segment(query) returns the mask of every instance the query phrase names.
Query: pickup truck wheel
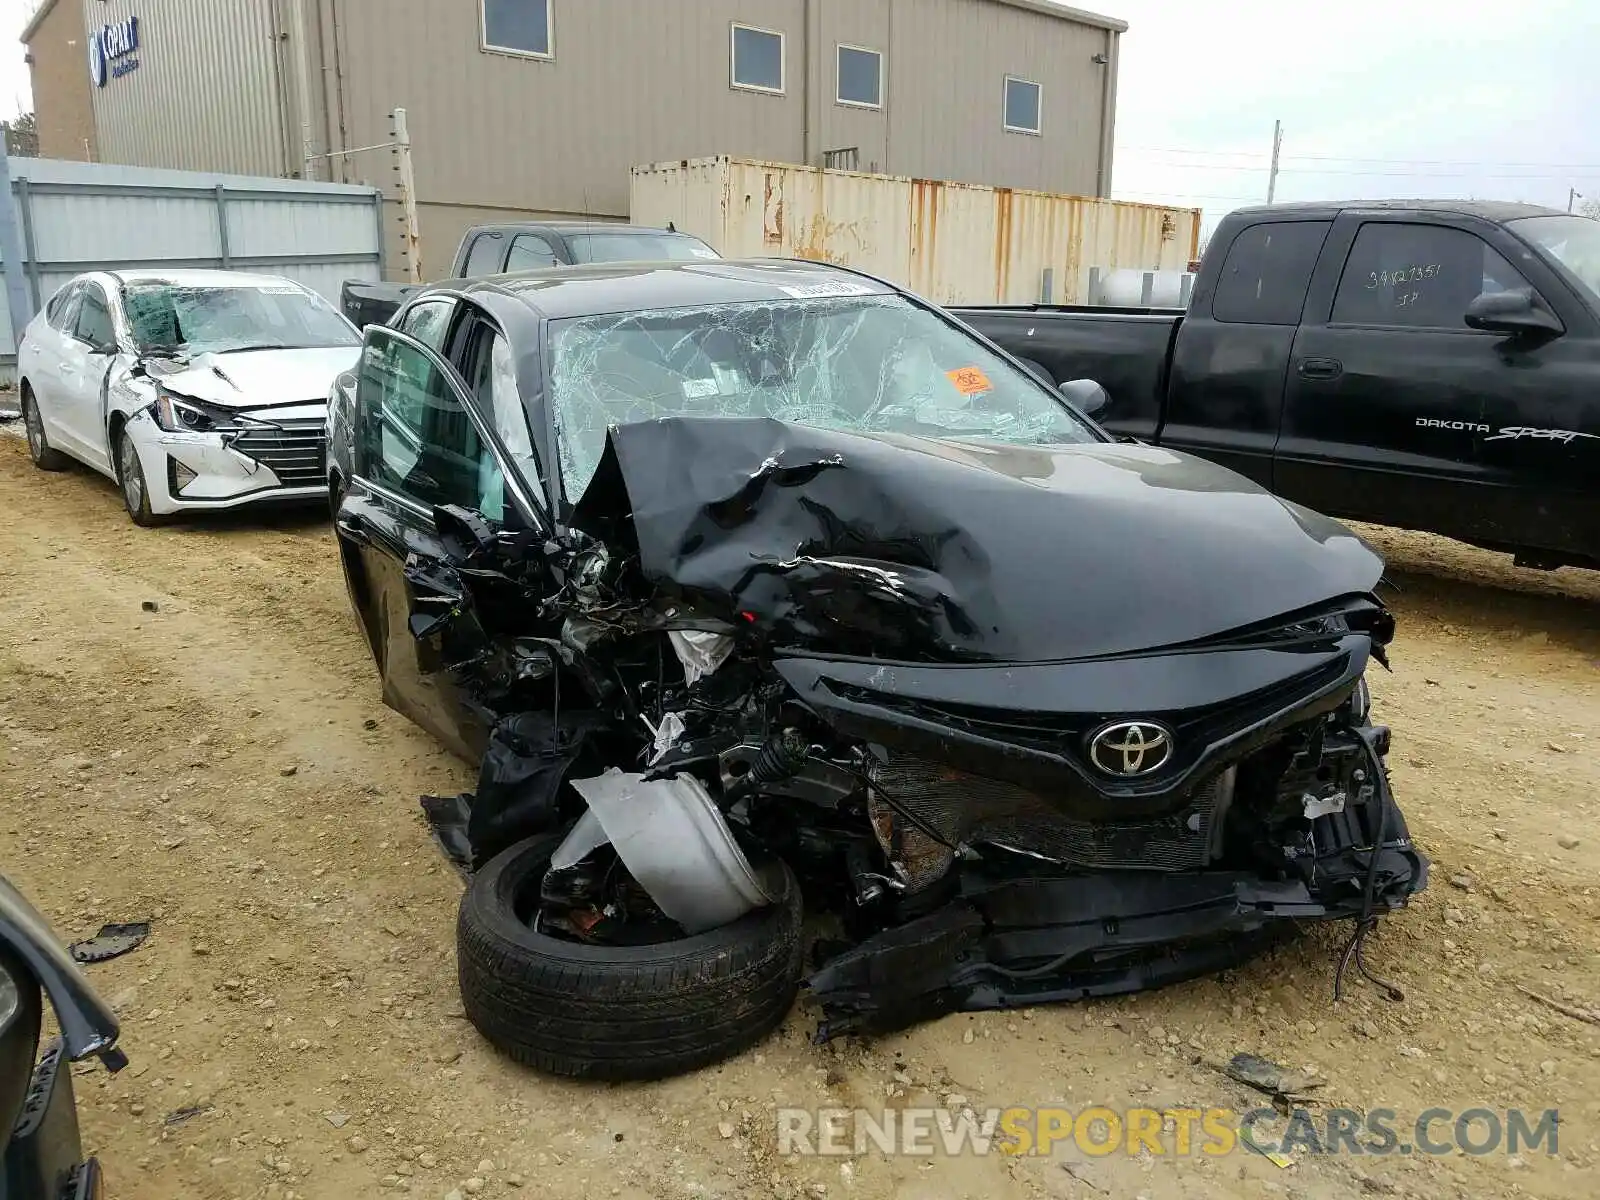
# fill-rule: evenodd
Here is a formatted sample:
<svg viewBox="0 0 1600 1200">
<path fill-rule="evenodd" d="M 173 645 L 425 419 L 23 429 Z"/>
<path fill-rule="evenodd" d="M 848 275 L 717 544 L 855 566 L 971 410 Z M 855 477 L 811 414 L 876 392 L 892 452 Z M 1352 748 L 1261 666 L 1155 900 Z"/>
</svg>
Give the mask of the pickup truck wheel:
<svg viewBox="0 0 1600 1200">
<path fill-rule="evenodd" d="M 777 903 L 756 909 L 728 925 L 675 941 L 645 945 L 589 945 L 541 933 L 529 923 L 543 877 L 562 836 L 539 836 L 508 848 L 475 873 L 459 907 L 457 972 L 466 1015 L 489 1041 L 516 1061 L 555 1074 L 601 1080 L 655 1079 L 719 1062 L 755 1044 L 781 1023 L 794 1001 L 802 970 L 800 887 L 787 866 L 782 866 L 783 896 Z"/>
<path fill-rule="evenodd" d="M 41 470 L 55 472 L 66 469 L 69 464 L 67 456 L 49 446 L 41 415 L 31 389 L 25 384 L 22 389 L 21 404 L 30 457 L 36 467 Z"/>
</svg>

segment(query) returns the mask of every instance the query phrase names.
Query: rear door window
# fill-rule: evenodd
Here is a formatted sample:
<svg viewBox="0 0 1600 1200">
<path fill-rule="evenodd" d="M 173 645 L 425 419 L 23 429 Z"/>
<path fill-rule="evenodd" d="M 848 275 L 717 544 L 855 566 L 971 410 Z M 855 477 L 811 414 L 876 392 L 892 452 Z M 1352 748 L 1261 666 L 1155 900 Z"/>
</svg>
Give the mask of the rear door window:
<svg viewBox="0 0 1600 1200">
<path fill-rule="evenodd" d="M 1296 222 L 1269 222 L 1248 227 L 1234 240 L 1223 263 L 1212 304 L 1212 317 L 1219 322 L 1298 326 L 1312 273 L 1332 222 L 1323 221 Z"/>
<path fill-rule="evenodd" d="M 495 233 L 484 233 L 476 236 L 470 247 L 463 270 L 463 277 L 473 278 L 500 273 L 505 253 L 505 241 L 503 235 Z"/>
<path fill-rule="evenodd" d="M 1464 330 L 1467 309 L 1480 294 L 1523 289 L 1530 286 L 1523 276 L 1483 239 L 1470 231 L 1443 226 L 1396 222 L 1367 222 L 1360 227 L 1342 275 L 1331 318 L 1334 323 Z"/>
<path fill-rule="evenodd" d="M 409 309 L 397 327 L 403 332 L 432 349 L 442 351 L 454 309 L 454 302 L 446 299 L 421 301 Z"/>
</svg>

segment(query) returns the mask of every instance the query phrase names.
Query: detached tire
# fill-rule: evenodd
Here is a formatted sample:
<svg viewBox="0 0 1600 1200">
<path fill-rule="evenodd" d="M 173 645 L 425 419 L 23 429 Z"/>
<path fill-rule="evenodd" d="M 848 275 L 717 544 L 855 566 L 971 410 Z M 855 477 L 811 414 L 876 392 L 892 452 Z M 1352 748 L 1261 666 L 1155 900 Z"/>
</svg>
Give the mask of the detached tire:
<svg viewBox="0 0 1600 1200">
<path fill-rule="evenodd" d="M 549 861 L 563 837 L 554 834 L 518 843 L 484 865 L 473 877 L 460 905 L 458 925 L 458 974 L 465 1013 L 486 1039 L 516 1061 L 553 1074 L 599 1080 L 656 1079 L 689 1071 L 726 1059 L 757 1043 L 781 1023 L 795 999 L 802 970 L 800 887 L 787 866 L 782 866 L 783 897 L 725 926 L 672 943 L 642 946 L 594 946 L 537 934 L 521 915 L 530 912 Z"/>
</svg>

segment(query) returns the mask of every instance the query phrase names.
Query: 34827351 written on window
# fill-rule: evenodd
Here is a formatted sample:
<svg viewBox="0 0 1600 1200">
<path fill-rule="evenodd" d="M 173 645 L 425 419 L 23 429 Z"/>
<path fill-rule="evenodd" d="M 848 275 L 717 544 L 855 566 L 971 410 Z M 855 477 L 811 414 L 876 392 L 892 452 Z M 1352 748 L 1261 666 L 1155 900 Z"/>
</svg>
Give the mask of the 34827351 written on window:
<svg viewBox="0 0 1600 1200">
<path fill-rule="evenodd" d="M 1036 134 L 1041 133 L 1042 88 L 1039 83 L 1008 75 L 1005 79 L 1003 121 L 1005 129 L 1012 132 Z"/>
<path fill-rule="evenodd" d="M 553 57 L 551 0 L 480 0 L 482 21 L 482 45 L 485 50 L 541 58 Z"/>
<path fill-rule="evenodd" d="M 781 94 L 785 91 L 784 35 L 779 32 L 734 23 L 731 32 L 730 83 L 735 88 Z"/>
</svg>

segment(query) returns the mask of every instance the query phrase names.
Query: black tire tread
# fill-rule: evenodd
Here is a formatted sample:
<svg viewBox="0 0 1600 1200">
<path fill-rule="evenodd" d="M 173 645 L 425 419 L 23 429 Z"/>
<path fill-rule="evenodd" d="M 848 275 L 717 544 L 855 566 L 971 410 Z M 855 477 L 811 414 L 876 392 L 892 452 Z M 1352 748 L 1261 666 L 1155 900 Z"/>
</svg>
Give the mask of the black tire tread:
<svg viewBox="0 0 1600 1200">
<path fill-rule="evenodd" d="M 560 838 L 535 838 L 507 850 L 478 871 L 462 900 L 458 920 L 458 973 L 465 1014 L 491 1043 L 518 1062 L 552 1074 L 602 1080 L 654 1079 L 685 1072 L 725 1059 L 758 1042 L 780 1024 L 792 1006 L 803 967 L 799 887 L 785 866 L 786 896 L 782 902 L 756 910 L 730 925 L 672 944 L 636 947 L 583 946 L 536 933 L 516 919 L 507 900 L 511 880 L 544 867 Z"/>
<path fill-rule="evenodd" d="M 40 418 L 40 432 L 41 450 L 37 455 L 33 454 L 30 443 L 30 458 L 39 470 L 50 472 L 58 472 L 66 470 L 72 462 L 68 456 L 50 446 Z M 24 423 L 27 417 L 27 409 L 31 407 L 37 410 L 37 402 L 30 387 L 25 384 L 22 389 L 21 398 Z"/>
</svg>

